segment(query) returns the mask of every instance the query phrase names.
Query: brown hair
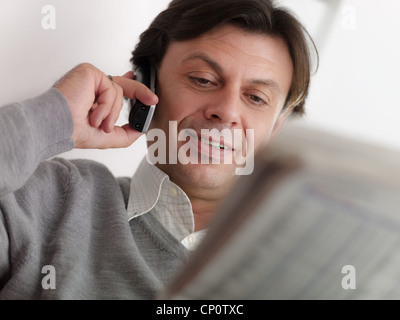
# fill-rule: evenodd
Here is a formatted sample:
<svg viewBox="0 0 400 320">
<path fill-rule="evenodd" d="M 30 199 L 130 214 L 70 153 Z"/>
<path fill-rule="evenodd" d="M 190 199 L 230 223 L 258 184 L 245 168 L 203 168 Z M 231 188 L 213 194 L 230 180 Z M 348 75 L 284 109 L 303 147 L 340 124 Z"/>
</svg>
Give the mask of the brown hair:
<svg viewBox="0 0 400 320">
<path fill-rule="evenodd" d="M 312 67 L 309 40 L 318 58 L 318 53 L 314 43 L 308 33 L 298 20 L 286 9 L 276 7 L 271 0 L 173 0 L 166 9 L 155 18 L 147 30 L 142 33 L 139 42 L 133 51 L 131 62 L 135 65 L 140 65 L 144 60 L 148 60 L 155 68 L 159 67 L 169 45 L 173 41 L 182 41 L 196 38 L 216 27 L 226 24 L 232 24 L 247 31 L 280 37 L 286 42 L 292 61 L 294 69 L 292 83 L 286 100 L 285 107 L 298 114 L 303 114 L 305 101 L 308 94 Z"/>
</svg>

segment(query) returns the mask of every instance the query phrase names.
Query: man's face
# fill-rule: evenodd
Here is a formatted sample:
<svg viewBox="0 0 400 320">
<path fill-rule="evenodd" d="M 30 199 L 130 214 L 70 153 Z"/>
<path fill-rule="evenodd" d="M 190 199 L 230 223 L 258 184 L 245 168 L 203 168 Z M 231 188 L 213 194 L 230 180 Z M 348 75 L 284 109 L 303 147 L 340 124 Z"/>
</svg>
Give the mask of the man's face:
<svg viewBox="0 0 400 320">
<path fill-rule="evenodd" d="M 168 138 L 170 121 L 176 121 L 178 133 L 184 129 L 192 129 L 200 136 L 203 129 L 228 130 L 232 132 L 239 130 L 244 135 L 248 129 L 254 129 L 254 146 L 256 150 L 265 144 L 279 129 L 285 117 L 281 112 L 291 84 L 293 70 L 290 56 L 286 45 L 283 40 L 270 36 L 250 33 L 230 25 L 226 25 L 192 40 L 171 43 L 162 61 L 158 74 L 158 82 L 157 93 L 160 101 L 156 109 L 151 128 L 161 128 Z M 218 192 L 229 187 L 235 175 L 236 163 L 224 164 L 224 158 L 240 153 L 245 154 L 241 144 L 231 142 L 224 150 L 222 146 L 205 144 L 201 139 L 189 146 L 198 150 L 200 164 L 181 164 L 178 158 L 177 164 L 156 164 L 159 168 L 168 174 L 173 181 L 182 187 L 196 188 Z M 204 164 L 204 150 L 215 151 L 221 156 L 221 164 Z M 188 141 L 176 141 L 177 151 Z"/>
</svg>

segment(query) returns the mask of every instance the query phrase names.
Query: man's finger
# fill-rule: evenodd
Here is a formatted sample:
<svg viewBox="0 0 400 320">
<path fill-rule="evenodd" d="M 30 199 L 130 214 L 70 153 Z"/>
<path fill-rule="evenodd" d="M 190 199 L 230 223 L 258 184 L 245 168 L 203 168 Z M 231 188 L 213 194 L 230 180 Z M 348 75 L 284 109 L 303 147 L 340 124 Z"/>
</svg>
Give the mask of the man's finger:
<svg viewBox="0 0 400 320">
<path fill-rule="evenodd" d="M 143 133 L 140 132 L 131 128 L 129 124 L 122 126 L 115 126 L 112 132 L 107 134 L 103 132 L 101 139 L 97 140 L 102 142 L 100 148 L 108 149 L 109 148 L 124 148 L 128 147 L 138 139 Z"/>
<path fill-rule="evenodd" d="M 134 79 L 134 75 L 135 76 L 133 71 L 129 71 L 125 73 L 122 77 L 129 79 Z"/>
<path fill-rule="evenodd" d="M 114 128 L 115 124 L 119 117 L 121 110 L 123 106 L 123 93 L 121 88 L 116 84 L 115 86 L 116 90 L 116 94 L 115 98 L 114 103 L 108 115 L 103 121 L 101 125 L 101 126 L 105 132 L 110 133 Z"/>
<path fill-rule="evenodd" d="M 99 95 L 97 99 L 98 106 L 94 109 L 90 116 L 90 122 L 93 127 L 98 128 L 104 120 L 109 114 L 114 104 L 115 99 L 117 92 L 114 86 L 111 82 L 107 82 L 103 81 L 99 89 Z M 108 80 L 106 76 L 103 77 Z"/>
<path fill-rule="evenodd" d="M 158 103 L 158 97 L 148 88 L 143 84 L 137 81 L 123 77 L 116 76 L 112 78 L 123 90 L 124 96 L 131 99 L 139 99 L 143 103 L 149 105 L 153 105 Z"/>
</svg>

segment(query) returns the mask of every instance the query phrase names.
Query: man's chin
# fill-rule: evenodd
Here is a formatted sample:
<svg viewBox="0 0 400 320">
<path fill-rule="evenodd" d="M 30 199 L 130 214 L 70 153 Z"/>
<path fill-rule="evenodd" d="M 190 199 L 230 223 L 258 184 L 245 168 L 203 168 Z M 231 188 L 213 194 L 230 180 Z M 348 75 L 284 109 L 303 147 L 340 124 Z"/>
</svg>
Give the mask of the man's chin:
<svg viewBox="0 0 400 320">
<path fill-rule="evenodd" d="M 166 165 L 171 167 L 167 169 L 163 165 L 160 169 L 164 170 L 170 177 L 172 181 L 180 182 L 186 184 L 191 184 L 203 188 L 215 188 L 224 187 L 231 184 L 235 178 L 235 172 L 236 166 L 229 164 L 197 164 L 190 163 L 186 164 Z"/>
</svg>

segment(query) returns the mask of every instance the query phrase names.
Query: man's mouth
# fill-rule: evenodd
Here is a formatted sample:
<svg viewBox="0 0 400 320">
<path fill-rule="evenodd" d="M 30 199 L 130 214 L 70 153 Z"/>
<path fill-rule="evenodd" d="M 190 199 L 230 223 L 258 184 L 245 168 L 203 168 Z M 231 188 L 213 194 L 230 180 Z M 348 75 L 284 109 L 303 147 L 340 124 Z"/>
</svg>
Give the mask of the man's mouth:
<svg viewBox="0 0 400 320">
<path fill-rule="evenodd" d="M 201 142 L 214 148 L 228 150 L 232 150 L 232 148 L 220 142 L 214 141 L 210 138 L 206 139 L 208 138 L 199 137 L 199 139 Z"/>
</svg>

